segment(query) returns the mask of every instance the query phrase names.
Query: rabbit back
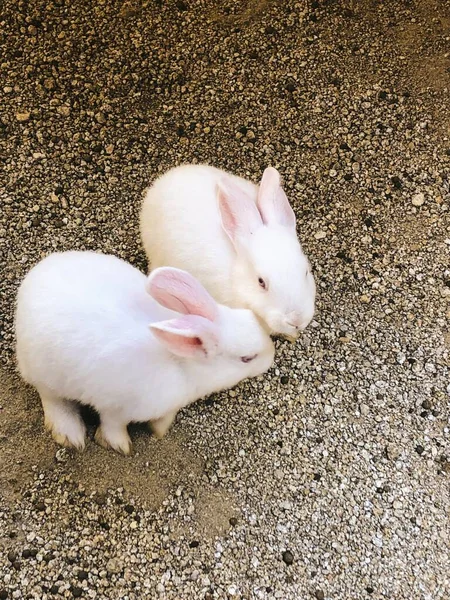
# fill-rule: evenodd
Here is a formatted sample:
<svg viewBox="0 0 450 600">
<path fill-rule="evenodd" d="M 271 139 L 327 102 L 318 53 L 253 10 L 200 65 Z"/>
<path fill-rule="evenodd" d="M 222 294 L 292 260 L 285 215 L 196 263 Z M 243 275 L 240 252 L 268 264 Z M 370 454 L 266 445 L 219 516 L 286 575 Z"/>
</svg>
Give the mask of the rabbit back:
<svg viewBox="0 0 450 600">
<path fill-rule="evenodd" d="M 205 165 L 185 165 L 171 170 L 161 177 L 147 190 L 141 213 L 141 234 L 145 250 L 152 269 L 162 266 L 170 266 L 186 270 L 199 280 L 219 303 L 235 306 L 232 284 L 234 258 L 235 254 L 231 243 L 223 228 L 217 202 L 217 184 L 225 174 L 256 197 L 257 187 L 249 181 L 228 174 L 216 168 Z"/>
<path fill-rule="evenodd" d="M 167 353 L 154 338 L 148 328 L 149 323 L 172 317 L 173 313 L 159 305 L 145 291 L 146 277 L 136 269 L 115 257 L 87 252 L 52 254 L 32 269 L 20 287 L 16 317 L 17 357 L 20 372 L 27 382 L 37 387 L 44 385 L 64 397 L 76 399 L 83 403 L 92 405 L 99 410 L 117 408 L 126 400 L 131 421 L 138 420 L 142 409 L 148 419 L 148 375 L 154 372 L 152 395 L 157 403 L 159 387 L 163 388 L 164 380 L 155 375 L 167 371 Z M 164 411 L 155 405 L 155 413 Z"/>
</svg>

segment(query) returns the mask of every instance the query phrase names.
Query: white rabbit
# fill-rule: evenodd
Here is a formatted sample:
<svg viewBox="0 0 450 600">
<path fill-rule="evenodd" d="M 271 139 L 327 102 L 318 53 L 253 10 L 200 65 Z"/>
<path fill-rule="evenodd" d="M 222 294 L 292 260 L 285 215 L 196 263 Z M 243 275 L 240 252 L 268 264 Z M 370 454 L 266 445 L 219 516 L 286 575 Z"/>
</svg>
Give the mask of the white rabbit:
<svg viewBox="0 0 450 600">
<path fill-rule="evenodd" d="M 296 234 L 296 221 L 294 213 L 281 186 L 279 172 L 270 167 L 265 170 L 259 187 L 246 180 L 206 165 L 185 165 L 172 169 L 155 181 L 145 194 L 140 219 L 142 241 L 151 267 L 156 268 L 165 265 L 187 270 L 199 280 L 217 301 L 232 307 L 244 307 L 252 309 L 262 320 L 271 332 L 295 338 L 299 330 L 305 328 L 313 318 L 316 288 L 309 262 L 302 250 Z"/>
<path fill-rule="evenodd" d="M 126 425 L 131 422 L 150 421 L 156 435 L 161 438 L 170 426 L 178 410 L 203 396 L 237 384 L 242 379 L 259 375 L 271 367 L 274 356 L 273 343 L 251 310 L 233 309 L 218 304 L 189 273 L 173 268 L 156 269 L 148 278 L 134 267 L 115 257 L 91 252 L 66 252 L 49 255 L 32 269 L 21 284 L 18 294 L 16 318 L 17 355 L 19 369 L 24 379 L 37 388 L 42 401 L 46 425 L 58 443 L 83 449 L 85 442 L 85 427 L 73 399 L 93 407 L 99 412 L 101 424 L 96 433 L 96 442 L 128 455 L 131 444 Z"/>
</svg>

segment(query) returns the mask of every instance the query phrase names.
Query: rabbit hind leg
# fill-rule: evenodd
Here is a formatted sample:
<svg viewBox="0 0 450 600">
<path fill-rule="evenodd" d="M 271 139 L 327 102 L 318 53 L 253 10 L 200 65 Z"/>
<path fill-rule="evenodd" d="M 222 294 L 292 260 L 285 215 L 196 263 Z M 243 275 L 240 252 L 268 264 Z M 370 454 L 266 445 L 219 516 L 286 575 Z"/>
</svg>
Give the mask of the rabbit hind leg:
<svg viewBox="0 0 450 600">
<path fill-rule="evenodd" d="M 162 417 L 153 421 L 150 421 L 150 426 L 154 434 L 158 439 L 162 439 L 169 429 L 173 422 L 176 416 L 177 410 L 172 412 L 168 413 Z"/>
<path fill-rule="evenodd" d="M 79 412 L 77 406 L 74 402 L 60 397 L 52 391 L 47 388 L 40 386 L 38 390 L 41 400 L 44 412 L 45 426 L 51 433 L 55 441 L 62 446 L 75 448 L 83 451 L 85 444 L 86 428 Z"/>
<path fill-rule="evenodd" d="M 100 413 L 100 425 L 97 429 L 95 436 L 95 441 L 104 448 L 111 448 L 120 453 L 126 455 L 130 454 L 132 444 L 127 429 L 127 425 L 119 415 L 114 413 Z"/>
</svg>

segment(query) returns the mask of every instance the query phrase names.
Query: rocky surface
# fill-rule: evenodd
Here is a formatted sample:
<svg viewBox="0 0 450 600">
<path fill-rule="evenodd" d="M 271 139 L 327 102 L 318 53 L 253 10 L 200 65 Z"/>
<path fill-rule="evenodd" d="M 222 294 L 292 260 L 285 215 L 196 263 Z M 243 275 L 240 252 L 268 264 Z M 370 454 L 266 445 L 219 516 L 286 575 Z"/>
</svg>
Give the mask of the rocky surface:
<svg viewBox="0 0 450 600">
<path fill-rule="evenodd" d="M 449 444 L 450 190 L 450 7 L 437 0 L 296 1 L 133 0 L 129 1 L 4 0 L 0 21 L 0 257 L 1 261 L 0 518 L 0 598 L 192 599 L 335 600 L 359 599 L 442 600 L 450 596 Z M 182 411 L 169 435 L 160 443 L 139 427 L 132 430 L 135 454 L 127 460 L 90 443 L 82 455 L 57 448 L 44 430 L 38 397 L 14 375 L 13 310 L 17 286 L 28 269 L 50 251 L 69 249 L 90 249 L 114 253 L 145 269 L 137 219 L 143 190 L 157 174 L 181 162 L 207 162 L 257 180 L 268 163 L 279 168 L 297 215 L 299 235 L 312 263 L 318 286 L 317 318 L 296 345 L 278 340 L 275 367 L 265 376 Z"/>
</svg>

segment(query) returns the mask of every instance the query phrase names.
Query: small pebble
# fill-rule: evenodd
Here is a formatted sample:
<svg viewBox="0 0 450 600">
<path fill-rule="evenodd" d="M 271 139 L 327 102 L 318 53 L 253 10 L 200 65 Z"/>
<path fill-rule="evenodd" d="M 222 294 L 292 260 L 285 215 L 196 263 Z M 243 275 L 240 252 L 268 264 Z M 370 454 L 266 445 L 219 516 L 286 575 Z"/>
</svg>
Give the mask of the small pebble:
<svg viewBox="0 0 450 600">
<path fill-rule="evenodd" d="M 370 411 L 370 407 L 367 405 L 363 403 L 360 405 L 360 409 L 361 415 L 366 416 L 368 415 Z"/>
<path fill-rule="evenodd" d="M 419 207 L 423 205 L 425 201 L 425 197 L 423 193 L 418 193 L 412 197 L 412 204 L 417 207 Z"/>
<path fill-rule="evenodd" d="M 57 112 L 62 116 L 67 117 L 69 116 L 71 111 L 69 106 L 65 105 L 61 105 L 63 106 L 58 107 Z"/>
<path fill-rule="evenodd" d="M 26 122 L 30 119 L 31 113 L 27 111 L 23 111 L 25 112 L 17 112 L 15 116 L 16 116 L 17 121 L 23 123 L 21 122 Z"/>
</svg>

